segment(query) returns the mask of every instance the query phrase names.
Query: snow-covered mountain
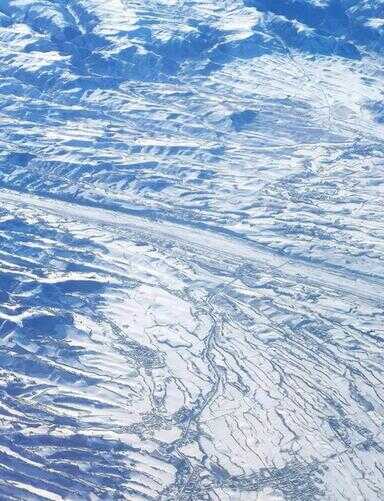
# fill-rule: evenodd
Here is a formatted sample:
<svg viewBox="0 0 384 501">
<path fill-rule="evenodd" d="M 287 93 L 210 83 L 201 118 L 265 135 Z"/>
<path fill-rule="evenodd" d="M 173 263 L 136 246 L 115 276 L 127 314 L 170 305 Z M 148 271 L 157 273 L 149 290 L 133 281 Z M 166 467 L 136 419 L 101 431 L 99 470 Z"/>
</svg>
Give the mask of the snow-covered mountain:
<svg viewBox="0 0 384 501">
<path fill-rule="evenodd" d="M 384 140 L 384 2 L 380 0 L 0 0 L 0 346 L 0 499 L 25 500 L 246 500 L 383 500 L 384 484 L 383 391 L 384 291 Z"/>
</svg>

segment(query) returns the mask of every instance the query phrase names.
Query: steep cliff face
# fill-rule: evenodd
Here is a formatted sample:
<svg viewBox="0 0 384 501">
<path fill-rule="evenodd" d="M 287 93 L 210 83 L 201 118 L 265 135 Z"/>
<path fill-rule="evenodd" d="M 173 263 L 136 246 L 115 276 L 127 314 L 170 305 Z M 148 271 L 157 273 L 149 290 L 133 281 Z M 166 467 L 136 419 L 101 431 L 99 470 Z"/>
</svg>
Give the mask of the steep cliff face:
<svg viewBox="0 0 384 501">
<path fill-rule="evenodd" d="M 0 312 L 0 498 L 13 499 L 309 500 L 381 500 L 384 487 L 382 355 L 384 278 L 383 259 L 384 6 L 382 1 L 322 0 L 148 0 L 3 0 L 0 4 Z"/>
</svg>

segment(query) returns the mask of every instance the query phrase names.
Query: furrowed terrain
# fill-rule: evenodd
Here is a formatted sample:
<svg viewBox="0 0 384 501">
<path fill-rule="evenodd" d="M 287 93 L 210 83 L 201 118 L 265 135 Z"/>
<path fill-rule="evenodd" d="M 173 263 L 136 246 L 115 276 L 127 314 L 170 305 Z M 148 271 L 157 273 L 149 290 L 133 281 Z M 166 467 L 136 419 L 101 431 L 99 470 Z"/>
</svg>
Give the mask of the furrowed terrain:
<svg viewBox="0 0 384 501">
<path fill-rule="evenodd" d="M 384 5 L 382 1 L 327 0 L 147 0 L 1 0 L 0 15 L 0 498 L 7 500 L 106 500 L 245 501 L 384 500 L 384 317 L 384 161 Z"/>
</svg>

